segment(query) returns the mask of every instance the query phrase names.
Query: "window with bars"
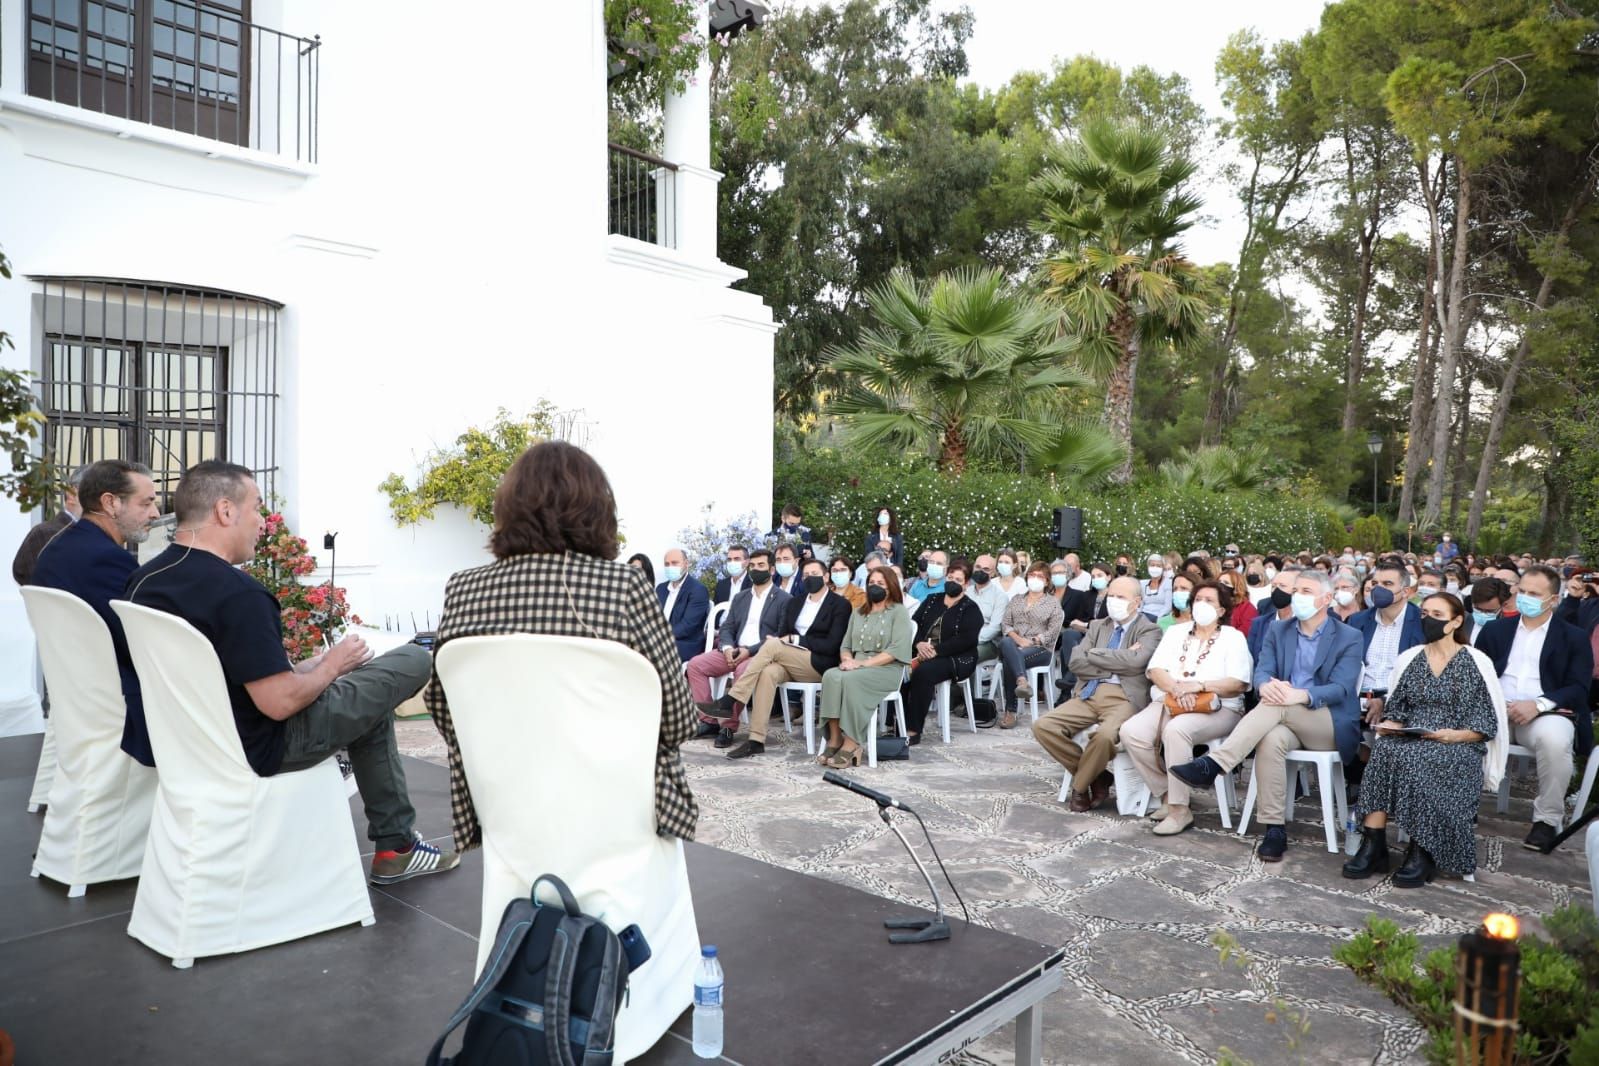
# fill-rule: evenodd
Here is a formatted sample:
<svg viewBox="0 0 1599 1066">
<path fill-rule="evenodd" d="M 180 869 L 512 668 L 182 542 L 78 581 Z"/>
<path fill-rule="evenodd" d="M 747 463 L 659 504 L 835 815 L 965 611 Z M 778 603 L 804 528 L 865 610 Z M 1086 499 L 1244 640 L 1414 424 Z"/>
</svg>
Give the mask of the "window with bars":
<svg viewBox="0 0 1599 1066">
<path fill-rule="evenodd" d="M 45 452 L 59 467 L 70 468 L 105 458 L 125 458 L 151 467 L 165 512 L 182 471 L 204 459 L 223 458 L 254 469 L 264 495 L 271 496 L 275 483 L 277 314 L 282 305 L 235 293 L 109 279 L 40 277 L 36 301 L 41 323 L 41 409 L 46 417 Z"/>
</svg>

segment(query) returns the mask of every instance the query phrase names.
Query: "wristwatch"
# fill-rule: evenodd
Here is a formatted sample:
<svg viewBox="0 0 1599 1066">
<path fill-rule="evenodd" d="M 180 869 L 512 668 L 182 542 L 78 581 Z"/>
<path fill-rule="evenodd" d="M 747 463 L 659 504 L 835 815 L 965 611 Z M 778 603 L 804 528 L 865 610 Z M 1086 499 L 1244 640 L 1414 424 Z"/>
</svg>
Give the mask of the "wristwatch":
<svg viewBox="0 0 1599 1066">
<path fill-rule="evenodd" d="M 1544 696 L 1540 696 L 1534 701 L 1537 710 L 1540 714 L 1549 712 L 1555 709 L 1555 705 L 1553 701 Z"/>
</svg>

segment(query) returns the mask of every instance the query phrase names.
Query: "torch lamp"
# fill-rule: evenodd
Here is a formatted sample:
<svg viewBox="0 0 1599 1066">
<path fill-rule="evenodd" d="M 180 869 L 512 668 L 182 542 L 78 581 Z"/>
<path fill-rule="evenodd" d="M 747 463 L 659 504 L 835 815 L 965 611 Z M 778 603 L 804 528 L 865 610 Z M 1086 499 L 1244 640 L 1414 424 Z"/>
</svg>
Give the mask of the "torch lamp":
<svg viewBox="0 0 1599 1066">
<path fill-rule="evenodd" d="M 1519 973 L 1518 920 L 1510 914 L 1489 914 L 1478 930 L 1460 936 L 1455 1005 L 1456 1063 L 1480 1066 L 1507 1066 L 1512 1060 L 1518 1023 Z"/>
</svg>

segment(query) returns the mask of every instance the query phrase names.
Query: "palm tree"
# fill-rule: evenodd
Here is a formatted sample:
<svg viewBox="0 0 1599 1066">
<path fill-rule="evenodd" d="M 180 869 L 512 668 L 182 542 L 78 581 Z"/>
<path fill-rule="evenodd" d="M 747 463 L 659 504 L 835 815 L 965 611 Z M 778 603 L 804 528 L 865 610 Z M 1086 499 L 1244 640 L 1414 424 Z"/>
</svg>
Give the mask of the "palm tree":
<svg viewBox="0 0 1599 1066">
<path fill-rule="evenodd" d="M 1169 485 L 1179 488 L 1197 488 L 1205 491 L 1231 493 L 1252 493 L 1264 491 L 1268 481 L 1265 471 L 1270 459 L 1265 449 L 1258 446 L 1240 449 L 1224 445 L 1210 445 L 1186 450 L 1176 457 L 1161 464 L 1159 470 L 1160 478 Z"/>
<path fill-rule="evenodd" d="M 1137 126 L 1096 123 L 1083 128 L 1079 139 L 1061 149 L 1050 166 L 1034 180 L 1033 188 L 1044 200 L 1044 215 L 1035 228 L 1055 246 L 1043 264 L 1048 297 L 1059 305 L 1062 329 L 1076 338 L 1078 359 L 1106 383 L 1105 421 L 1122 450 L 1122 461 L 1113 478 L 1125 483 L 1132 475 L 1132 415 L 1138 359 L 1145 345 L 1186 343 L 1200 333 L 1208 309 L 1197 267 L 1183 255 L 1176 239 L 1189 227 L 1202 202 L 1180 188 L 1197 170 L 1192 163 L 1171 153 L 1163 136 Z"/>
<path fill-rule="evenodd" d="M 1057 313 L 1038 299 L 1015 292 L 998 269 L 960 270 L 926 283 L 899 269 L 868 295 L 874 321 L 849 349 L 830 348 L 826 357 L 843 382 L 828 406 L 847 426 L 851 447 L 893 447 L 936 455 L 939 469 L 958 474 L 973 460 L 1041 466 L 1071 480 L 1103 478 L 1120 458 L 1118 450 L 1100 427 L 1082 422 L 1072 411 L 1073 390 L 1093 383 L 1068 357 L 1074 342 L 1056 330 Z"/>
</svg>

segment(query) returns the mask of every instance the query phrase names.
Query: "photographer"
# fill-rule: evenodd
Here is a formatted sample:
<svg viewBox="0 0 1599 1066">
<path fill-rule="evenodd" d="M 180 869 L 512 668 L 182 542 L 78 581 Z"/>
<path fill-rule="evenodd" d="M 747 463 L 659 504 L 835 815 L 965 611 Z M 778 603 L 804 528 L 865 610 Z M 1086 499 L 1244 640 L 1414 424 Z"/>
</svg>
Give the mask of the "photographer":
<svg viewBox="0 0 1599 1066">
<path fill-rule="evenodd" d="M 1576 570 L 1567 578 L 1566 593 L 1556 612 L 1556 618 L 1578 627 L 1587 635 L 1591 636 L 1596 626 L 1599 626 L 1599 586 L 1599 571 L 1584 567 Z"/>
</svg>

